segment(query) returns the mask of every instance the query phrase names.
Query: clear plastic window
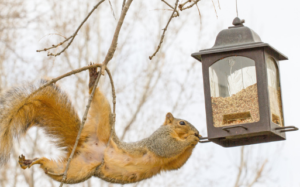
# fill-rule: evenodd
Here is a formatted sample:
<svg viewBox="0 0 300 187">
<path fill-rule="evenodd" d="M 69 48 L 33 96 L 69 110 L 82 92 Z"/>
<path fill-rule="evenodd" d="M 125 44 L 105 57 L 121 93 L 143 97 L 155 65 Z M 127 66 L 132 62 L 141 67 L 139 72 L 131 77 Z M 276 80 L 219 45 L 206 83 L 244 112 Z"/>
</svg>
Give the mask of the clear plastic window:
<svg viewBox="0 0 300 187">
<path fill-rule="evenodd" d="M 222 59 L 213 64 L 209 69 L 210 86 L 212 106 L 213 120 L 214 126 L 218 127 L 234 125 L 257 122 L 260 118 L 259 114 L 259 110 L 257 88 L 256 72 L 255 65 L 255 61 L 249 58 L 244 57 L 240 56 L 235 56 Z"/>
<path fill-rule="evenodd" d="M 278 69 L 276 63 L 273 58 L 268 57 L 266 60 L 267 68 L 268 84 L 269 98 L 270 102 L 271 118 L 272 122 L 279 125 L 279 126 L 283 126 L 283 120 L 281 100 L 281 92 L 280 88 L 279 79 Z"/>
</svg>

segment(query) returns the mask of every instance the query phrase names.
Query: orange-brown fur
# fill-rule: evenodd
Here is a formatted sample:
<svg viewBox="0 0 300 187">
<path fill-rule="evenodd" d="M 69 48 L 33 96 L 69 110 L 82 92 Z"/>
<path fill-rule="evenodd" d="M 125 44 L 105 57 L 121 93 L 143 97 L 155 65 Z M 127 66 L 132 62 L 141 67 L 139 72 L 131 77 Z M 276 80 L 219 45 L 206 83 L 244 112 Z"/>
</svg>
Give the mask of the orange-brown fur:
<svg viewBox="0 0 300 187">
<path fill-rule="evenodd" d="M 131 154 L 121 149 L 112 141 L 110 145 L 113 145 L 105 150 L 104 163 L 102 167 L 97 171 L 96 170 L 95 176 L 98 176 L 109 182 L 120 183 L 127 183 L 136 182 L 145 179 L 149 178 L 163 171 L 172 170 L 180 168 L 187 160 L 190 156 L 194 147 L 194 146 L 189 148 L 179 155 L 175 157 L 167 158 L 160 157 L 156 155 L 147 149 L 146 149 L 144 153 L 136 154 Z"/>
<path fill-rule="evenodd" d="M 127 143 L 121 142 L 115 134 L 112 119 L 110 106 L 108 101 L 97 87 L 88 115 L 87 120 L 82 132 L 79 143 L 76 149 L 74 157 L 71 161 L 67 176 L 66 183 L 77 183 L 85 180 L 93 176 L 99 177 L 109 182 L 120 183 L 127 183 L 136 182 L 153 176 L 163 171 L 177 169 L 181 167 L 191 155 L 193 149 L 199 140 L 199 133 L 193 126 L 186 121 L 174 118 L 171 113 L 167 113 L 166 120 L 162 126 L 148 138 L 135 143 Z M 39 126 L 45 129 L 48 134 L 58 138 L 57 146 L 65 148 L 67 153 L 61 161 L 53 161 L 44 157 L 36 159 L 28 160 L 22 155 L 19 159 L 20 166 L 24 169 L 29 168 L 33 165 L 39 164 L 46 174 L 55 180 L 62 181 L 62 175 L 66 167 L 67 159 L 71 152 L 76 139 L 80 123 L 77 114 L 69 102 L 65 94 L 54 85 L 48 87 L 27 99 L 25 93 L 17 102 L 12 104 L 6 115 L 0 115 L 0 119 L 5 119 L 5 123 L 0 123 L 0 139 L 1 137 L 0 152 L 4 149 L 6 154 L 0 155 L 2 160 L 6 161 L 7 152 L 10 148 L 3 144 L 8 143 L 11 147 L 11 141 L 12 131 L 16 129 L 20 129 L 18 133 L 25 133 L 27 129 L 33 126 Z M 91 91 L 91 85 L 98 74 L 94 68 L 90 72 L 90 93 Z M 184 121 L 184 125 L 179 124 Z M 36 89 L 32 88 L 31 92 Z"/>
</svg>

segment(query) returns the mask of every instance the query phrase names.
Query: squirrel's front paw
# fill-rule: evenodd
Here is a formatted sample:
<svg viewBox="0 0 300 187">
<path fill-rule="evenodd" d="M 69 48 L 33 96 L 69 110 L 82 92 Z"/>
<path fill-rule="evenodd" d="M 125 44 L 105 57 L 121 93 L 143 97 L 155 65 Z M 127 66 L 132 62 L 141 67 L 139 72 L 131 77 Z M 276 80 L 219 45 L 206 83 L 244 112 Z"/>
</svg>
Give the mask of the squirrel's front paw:
<svg viewBox="0 0 300 187">
<path fill-rule="evenodd" d="M 20 155 L 22 156 L 19 156 L 19 163 L 21 168 L 23 169 L 30 168 L 33 161 L 34 162 L 36 159 L 37 161 L 37 158 L 30 160 L 26 160 L 24 155 Z"/>
<path fill-rule="evenodd" d="M 187 139 L 189 142 L 191 146 L 195 146 L 199 141 L 199 136 L 194 135 L 190 135 Z"/>
</svg>

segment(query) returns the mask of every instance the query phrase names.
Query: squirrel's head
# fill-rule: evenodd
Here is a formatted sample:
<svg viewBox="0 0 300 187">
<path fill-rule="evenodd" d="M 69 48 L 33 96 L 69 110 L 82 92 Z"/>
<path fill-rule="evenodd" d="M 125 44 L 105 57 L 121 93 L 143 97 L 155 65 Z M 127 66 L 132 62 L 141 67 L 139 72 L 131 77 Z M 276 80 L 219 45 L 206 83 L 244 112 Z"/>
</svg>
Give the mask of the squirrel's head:
<svg viewBox="0 0 300 187">
<path fill-rule="evenodd" d="M 172 114 L 167 112 L 165 121 L 163 125 L 168 125 L 172 127 L 172 128 L 179 138 L 184 139 L 185 139 L 189 136 L 195 136 L 199 138 L 200 140 L 201 135 L 199 135 L 199 131 L 191 124 L 188 121 L 180 119 L 174 118 Z"/>
</svg>

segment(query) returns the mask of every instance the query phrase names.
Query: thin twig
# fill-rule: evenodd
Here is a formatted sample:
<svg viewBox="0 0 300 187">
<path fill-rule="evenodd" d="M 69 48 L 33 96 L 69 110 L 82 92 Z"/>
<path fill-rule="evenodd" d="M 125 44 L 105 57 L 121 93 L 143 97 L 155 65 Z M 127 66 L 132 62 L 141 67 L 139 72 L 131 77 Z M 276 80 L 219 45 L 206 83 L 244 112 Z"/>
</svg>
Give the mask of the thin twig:
<svg viewBox="0 0 300 187">
<path fill-rule="evenodd" d="M 127 123 L 121 136 L 120 135 L 120 140 L 124 140 L 125 136 L 131 127 L 132 125 L 136 120 L 138 114 L 146 103 L 147 102 L 147 98 L 150 96 L 157 85 L 158 81 L 160 79 L 162 72 L 160 69 L 163 65 L 164 64 L 164 60 L 162 63 L 158 60 L 154 60 L 156 61 L 153 63 L 149 63 L 148 66 L 149 74 L 147 74 L 147 79 L 142 87 L 144 88 L 143 93 L 139 102 L 135 110 L 132 114 L 132 116 L 128 123 Z M 154 65 L 154 69 L 150 68 Z M 161 56 L 161 55 L 162 54 L 158 55 Z M 155 74 L 156 76 L 153 75 Z M 160 68 L 159 66 L 160 64 Z"/>
<path fill-rule="evenodd" d="M 92 68 L 98 67 L 102 67 L 102 64 L 94 64 L 92 65 L 83 67 L 69 72 L 65 74 L 53 79 L 44 85 L 40 87 L 40 88 L 33 92 L 28 96 L 27 97 L 25 101 L 27 100 L 35 94 L 46 87 L 54 83 L 55 83 L 63 78 L 67 77 L 72 75 L 86 70 Z"/>
<path fill-rule="evenodd" d="M 248 187 L 252 187 L 259 179 L 260 178 L 266 164 L 268 160 L 266 159 L 259 170 L 257 172 L 256 176 L 252 182 L 250 182 L 252 183 L 248 185 Z"/>
<path fill-rule="evenodd" d="M 38 40 L 39 42 L 45 37 L 51 35 L 55 35 L 63 37 L 64 39 L 68 39 L 66 37 L 58 33 L 51 33 L 47 34 Z"/>
<path fill-rule="evenodd" d="M 215 11 L 217 19 L 218 17 L 215 5 L 213 0 L 211 0 L 213 4 L 214 9 Z"/>
<path fill-rule="evenodd" d="M 191 2 L 191 0 L 187 0 L 187 1 L 183 3 L 178 5 L 178 7 L 181 11 L 184 6 L 185 5 L 190 2 Z"/>
<path fill-rule="evenodd" d="M 198 6 L 198 4 L 196 4 L 196 6 L 198 10 L 200 21 L 200 31 L 202 27 L 202 20 L 200 10 Z"/>
<path fill-rule="evenodd" d="M 177 99 L 174 101 L 176 101 L 171 111 L 175 112 L 177 109 L 180 103 L 180 101 L 182 101 L 181 97 L 185 90 L 186 83 L 189 81 L 187 80 L 191 77 L 188 77 L 192 74 L 190 72 L 193 66 L 193 63 L 192 66 L 188 69 L 184 79 L 181 80 L 183 80 L 179 87 L 180 89 L 179 93 L 178 94 Z M 186 101 L 185 103 L 187 103 Z"/>
<path fill-rule="evenodd" d="M 218 4 L 220 11 L 221 9 L 219 0 L 218 1 Z"/>
<path fill-rule="evenodd" d="M 162 42 L 163 44 L 164 35 L 165 37 L 165 32 L 166 32 L 169 25 L 174 16 L 174 14 L 175 14 L 178 3 L 179 0 L 176 0 L 175 7 L 172 13 L 166 26 L 163 30 L 163 34 L 162 34 L 160 42 L 156 50 L 151 57 L 150 55 L 149 58 L 151 61 L 152 59 L 157 53 L 161 47 Z"/>
<path fill-rule="evenodd" d="M 64 56 L 66 58 L 67 64 L 68 64 L 70 69 L 73 70 L 75 69 L 73 66 L 69 57 L 69 55 L 68 51 L 65 51 Z M 87 81 L 85 80 L 79 76 L 80 75 L 75 74 L 77 78 L 80 83 L 84 83 Z"/>
<path fill-rule="evenodd" d="M 122 11 L 125 5 L 126 1 L 127 0 L 123 0 L 122 9 Z"/>
<path fill-rule="evenodd" d="M 71 44 L 76 36 L 78 32 L 81 28 L 83 25 L 94 11 L 95 10 L 96 10 L 99 5 L 106 0 L 101 0 L 101 1 L 97 3 L 94 7 L 85 18 L 81 23 L 74 33 L 69 37 L 62 42 L 56 45 L 52 45 L 52 47 L 41 49 L 43 50 L 37 50 L 37 52 L 47 51 L 51 49 L 55 48 L 63 44 L 68 41 L 69 41 L 69 42 L 66 47 L 63 48 L 60 52 L 56 53 L 52 54 L 54 53 L 49 53 L 46 55 L 51 56 L 58 56 L 66 50 Z"/>
<path fill-rule="evenodd" d="M 69 40 L 74 36 L 72 34 L 71 36 L 67 38 L 62 42 L 56 45 L 52 45 L 52 47 L 41 49 L 43 50 L 36 50 L 36 52 L 40 52 L 49 50 L 54 48 L 58 48 L 56 47 L 60 46 Z"/>
<path fill-rule="evenodd" d="M 160 10 L 169 11 L 173 11 L 173 9 L 152 9 L 155 10 Z"/>
<path fill-rule="evenodd" d="M 190 5 L 186 7 L 184 7 L 183 6 L 182 11 L 187 9 L 191 8 L 201 0 L 196 0 L 195 2 Z"/>
<path fill-rule="evenodd" d="M 174 10 L 175 8 L 169 4 L 169 3 L 164 0 L 160 0 L 163 2 L 167 5 Z M 179 12 L 176 10 L 177 15 L 173 17 L 178 17 L 179 16 Z"/>
<path fill-rule="evenodd" d="M 114 34 L 112 42 L 105 58 L 105 59 L 102 64 L 103 64 L 104 67 L 102 69 L 101 74 L 104 74 L 104 71 L 106 66 L 111 59 L 112 59 L 117 47 L 117 44 L 120 31 L 124 20 L 127 12 L 133 0 L 128 0 L 125 5 L 123 9 L 122 10 L 121 15 L 117 24 Z"/>
<path fill-rule="evenodd" d="M 114 82 L 111 74 L 109 70 L 106 67 L 106 71 L 109 76 L 110 81 L 112 90 L 113 106 L 113 115 L 112 113 L 113 120 L 111 125 L 111 129 L 109 130 L 111 130 L 109 138 L 106 144 L 106 147 L 108 147 L 113 133 L 115 132 L 115 128 L 116 114 L 115 112 L 116 108 L 116 95 L 115 91 Z M 96 167 L 96 171 L 97 170 L 104 165 L 104 158 L 103 156 L 101 164 Z M 100 72 L 99 75 L 101 75 Z"/>
<path fill-rule="evenodd" d="M 113 105 L 113 124 L 114 122 L 113 126 L 115 124 L 115 120 L 116 116 L 115 112 L 116 104 L 116 94 L 114 84 L 114 80 L 113 82 L 112 76 L 109 70 L 106 68 L 106 71 L 109 76 L 111 84 L 112 90 Z"/>
<path fill-rule="evenodd" d="M 115 90 L 114 83 L 112 76 L 109 70 L 106 67 L 106 71 L 109 76 L 110 81 L 112 90 L 113 106 L 113 122 L 111 126 L 111 130 L 109 138 L 107 143 L 106 146 L 107 147 L 109 146 L 110 140 L 112 136 L 113 132 L 115 132 L 115 128 L 116 114 L 116 94 Z M 104 163 L 104 156 L 102 159 L 102 162 L 100 166 L 102 166 Z"/>
<path fill-rule="evenodd" d="M 66 181 L 67 174 L 68 168 L 69 170 L 70 163 L 72 159 L 74 154 L 79 141 L 82 130 L 87 118 L 88 113 L 93 97 L 99 81 L 101 76 L 101 73 L 99 73 L 93 87 L 93 89 L 91 93 L 87 104 L 86 109 L 82 118 L 82 120 L 77 136 L 76 141 L 73 148 L 71 153 L 68 159 L 68 160 L 63 176 L 62 180 L 60 184 L 60 187 L 62 187 L 64 182 Z M 100 70 L 101 72 L 101 68 L 102 68 L 101 66 Z"/>
<path fill-rule="evenodd" d="M 110 0 L 108 0 L 110 5 L 111 10 L 114 18 L 116 21 L 116 18 L 112 5 Z"/>
<path fill-rule="evenodd" d="M 135 121 L 138 114 L 145 103 L 146 102 L 150 87 L 151 82 L 154 77 L 153 75 L 154 71 L 153 71 L 151 76 L 149 76 L 149 78 L 144 87 L 145 87 L 145 91 L 144 89 L 142 96 L 136 109 L 128 123 L 127 123 L 121 136 L 120 140 L 124 140 L 126 134 L 129 129 L 133 123 Z"/>
<path fill-rule="evenodd" d="M 239 186 L 240 177 L 242 173 L 244 165 L 244 146 L 242 146 L 241 149 L 241 154 L 240 163 L 239 170 L 236 181 L 234 186 L 237 187 Z"/>
</svg>

